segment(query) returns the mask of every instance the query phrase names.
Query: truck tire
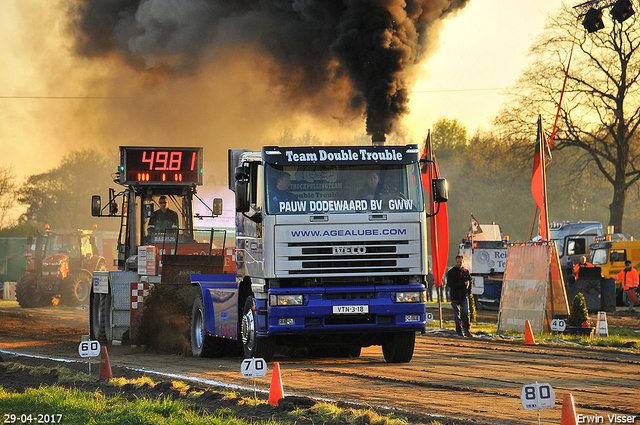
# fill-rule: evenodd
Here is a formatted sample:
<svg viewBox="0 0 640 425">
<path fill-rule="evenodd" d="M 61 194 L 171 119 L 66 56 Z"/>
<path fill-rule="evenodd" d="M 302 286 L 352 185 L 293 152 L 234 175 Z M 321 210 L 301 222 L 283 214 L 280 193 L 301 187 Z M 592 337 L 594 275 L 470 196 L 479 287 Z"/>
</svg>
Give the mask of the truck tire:
<svg viewBox="0 0 640 425">
<path fill-rule="evenodd" d="M 107 294 L 100 294 L 94 293 L 90 309 L 92 330 L 91 328 L 92 337 L 100 342 L 100 344 L 105 345 L 108 343 L 106 335 L 107 329 L 107 322 L 110 322 L 108 314 L 109 312 L 107 306 L 107 298 L 111 295 Z"/>
<path fill-rule="evenodd" d="M 204 325 L 205 321 L 205 313 L 203 300 L 201 294 L 195 298 L 192 309 L 190 333 L 191 345 L 192 353 L 194 357 L 221 357 L 224 351 L 223 340 L 217 341 L 217 338 L 212 337 L 205 335 Z"/>
<path fill-rule="evenodd" d="M 112 337 L 111 316 L 111 293 L 107 294 L 101 294 L 100 307 L 101 314 L 99 323 L 100 331 L 98 337 L 100 338 L 104 334 L 104 339 L 106 344 L 111 344 L 113 339 Z"/>
<path fill-rule="evenodd" d="M 52 297 L 37 291 L 37 276 L 33 273 L 26 273 L 16 282 L 16 298 L 21 308 L 32 308 L 43 307 L 52 305 Z"/>
<path fill-rule="evenodd" d="M 62 286 L 60 291 L 62 300 L 66 305 L 74 307 L 82 305 L 88 305 L 90 297 L 91 285 L 91 280 L 90 276 L 84 273 L 75 273 L 68 277 L 62 281 Z"/>
<path fill-rule="evenodd" d="M 267 362 L 271 361 L 275 352 L 275 342 L 272 337 L 262 338 L 257 338 L 257 314 L 253 307 L 253 297 L 249 296 L 246 300 L 244 305 L 241 326 L 241 334 L 245 358 L 252 358 L 250 357 L 262 358 Z"/>
<path fill-rule="evenodd" d="M 415 331 L 404 331 L 390 334 L 388 338 L 383 342 L 382 347 L 383 354 L 386 362 L 391 363 L 396 363 L 409 362 L 411 359 L 413 354 L 415 343 Z"/>
<path fill-rule="evenodd" d="M 100 259 L 95 269 L 95 271 L 107 271 L 106 262 L 104 259 Z"/>
<path fill-rule="evenodd" d="M 93 290 L 90 296 L 89 314 L 90 316 L 90 340 L 98 340 L 99 329 L 100 315 L 100 305 L 102 294 L 93 293 Z M 98 341 L 103 345 L 106 341 Z"/>
</svg>

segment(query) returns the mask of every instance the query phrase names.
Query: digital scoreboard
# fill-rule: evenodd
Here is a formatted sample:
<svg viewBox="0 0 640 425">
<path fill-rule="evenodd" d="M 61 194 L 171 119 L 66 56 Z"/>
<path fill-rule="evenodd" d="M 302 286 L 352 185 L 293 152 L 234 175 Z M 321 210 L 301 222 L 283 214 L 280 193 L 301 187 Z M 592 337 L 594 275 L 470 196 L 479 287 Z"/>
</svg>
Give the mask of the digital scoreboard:
<svg viewBox="0 0 640 425">
<path fill-rule="evenodd" d="M 136 147 L 128 147 L 120 146 L 120 183 L 126 185 L 154 185 L 159 184 L 176 185 L 203 184 L 203 148 L 197 148 Z"/>
</svg>

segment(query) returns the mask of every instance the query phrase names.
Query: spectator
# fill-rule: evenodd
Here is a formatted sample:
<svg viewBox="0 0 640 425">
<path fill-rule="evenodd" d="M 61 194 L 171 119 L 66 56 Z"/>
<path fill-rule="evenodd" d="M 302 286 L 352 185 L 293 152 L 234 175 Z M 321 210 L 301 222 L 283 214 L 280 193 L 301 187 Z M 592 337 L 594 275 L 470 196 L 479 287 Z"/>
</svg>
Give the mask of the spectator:
<svg viewBox="0 0 640 425">
<path fill-rule="evenodd" d="M 439 298 L 441 302 L 448 302 L 446 301 L 450 299 L 449 289 L 447 285 L 447 274 L 450 269 L 451 268 L 447 268 L 444 275 L 442 279 L 441 286 L 437 289 L 437 293 Z"/>
<path fill-rule="evenodd" d="M 459 336 L 474 337 L 469 331 L 470 327 L 469 296 L 471 292 L 472 280 L 469 271 L 463 267 L 464 259 L 463 255 L 456 255 L 456 266 L 450 269 L 447 275 L 447 284 L 451 292 L 450 299 L 453 310 L 456 327 L 456 331 Z"/>
<path fill-rule="evenodd" d="M 427 285 L 427 299 L 428 303 L 433 301 L 433 290 L 435 283 L 434 275 L 433 275 L 431 267 L 428 268 L 428 273 L 426 277 Z"/>
<path fill-rule="evenodd" d="M 581 256 L 578 264 L 574 265 L 574 274 L 576 279 L 580 278 L 579 277 L 579 269 L 585 267 L 592 268 L 595 266 L 594 265 L 588 262 L 586 256 Z"/>
<path fill-rule="evenodd" d="M 634 290 L 638 287 L 639 283 L 639 275 L 636 269 L 632 268 L 631 261 L 627 260 L 625 262 L 625 268 L 616 275 L 616 280 L 621 282 L 621 286 L 623 291 L 623 299 L 624 303 L 628 306 L 628 312 L 631 313 L 635 312 L 634 307 L 634 302 L 629 295 L 627 291 Z"/>
</svg>

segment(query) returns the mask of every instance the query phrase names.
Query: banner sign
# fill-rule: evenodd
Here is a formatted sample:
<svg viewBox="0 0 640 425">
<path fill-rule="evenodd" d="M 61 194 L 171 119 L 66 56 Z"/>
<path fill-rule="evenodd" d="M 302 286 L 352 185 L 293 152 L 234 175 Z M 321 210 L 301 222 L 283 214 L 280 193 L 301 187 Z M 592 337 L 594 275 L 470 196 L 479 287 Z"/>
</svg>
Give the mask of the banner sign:
<svg viewBox="0 0 640 425">
<path fill-rule="evenodd" d="M 347 165 L 396 164 L 406 165 L 418 162 L 418 150 L 417 145 L 409 145 L 405 146 L 339 146 L 309 147 L 262 147 L 262 158 L 268 163 L 281 166 L 302 165 Z"/>
</svg>

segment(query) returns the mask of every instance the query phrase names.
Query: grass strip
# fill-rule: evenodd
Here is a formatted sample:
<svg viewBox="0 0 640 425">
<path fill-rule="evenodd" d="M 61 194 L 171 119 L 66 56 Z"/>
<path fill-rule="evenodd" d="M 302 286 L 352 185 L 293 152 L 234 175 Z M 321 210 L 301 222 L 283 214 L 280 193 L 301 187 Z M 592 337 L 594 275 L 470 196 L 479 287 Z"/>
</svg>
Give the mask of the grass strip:
<svg viewBox="0 0 640 425">
<path fill-rule="evenodd" d="M 88 375 L 62 367 L 51 368 L 27 366 L 16 363 L 2 363 L 8 371 L 17 371 L 34 376 L 56 374 L 59 382 L 73 387 L 69 388 L 62 385 L 42 385 L 37 388 L 28 388 L 21 392 L 10 390 L 0 385 L 0 412 L 5 423 L 34 423 L 75 425 L 112 424 L 160 424 L 175 425 L 190 424 L 237 425 L 292 425 L 304 423 L 319 424 L 326 423 L 360 425 L 407 425 L 411 423 L 404 417 L 393 415 L 386 416 L 368 408 L 343 408 L 328 402 L 318 402 L 310 408 L 297 408 L 292 411 L 278 411 L 268 420 L 252 417 L 249 421 L 242 418 L 233 408 L 225 407 L 212 412 L 199 406 L 196 401 L 204 392 L 192 391 L 188 383 L 181 381 L 171 381 L 171 389 L 179 391 L 184 399 L 170 396 L 153 398 L 133 396 L 133 401 L 130 392 L 128 397 L 123 393 L 108 396 L 99 391 L 87 391 L 72 386 L 76 383 L 85 383 L 90 380 Z M 133 387 L 141 389 L 145 387 L 154 387 L 158 384 L 149 377 L 145 376 L 136 379 L 113 378 L 107 383 L 111 387 Z M 252 397 L 241 397 L 237 392 L 223 392 L 223 399 L 234 399 L 239 406 L 251 407 L 257 405 Z M 438 421 L 427 421 L 426 425 L 443 425 Z M 258 405 L 266 405 L 266 400 L 257 400 Z"/>
<path fill-rule="evenodd" d="M 154 400 L 141 398 L 132 402 L 119 395 L 107 397 L 100 392 L 88 392 L 75 388 L 69 389 L 55 385 L 27 389 L 22 393 L 12 392 L 0 387 L 0 410 L 5 415 L 15 415 L 24 419 L 31 415 L 31 423 L 37 423 L 41 414 L 51 418 L 47 423 L 62 423 L 66 425 L 105 424 L 123 425 L 152 424 L 183 425 L 184 424 L 244 425 L 249 423 L 238 418 L 227 409 L 217 414 L 211 414 L 186 401 L 163 398 Z M 254 422 L 254 424 L 263 424 L 278 425 L 280 422 L 268 421 Z M 4 417 L 3 420 L 12 419 Z"/>
</svg>

